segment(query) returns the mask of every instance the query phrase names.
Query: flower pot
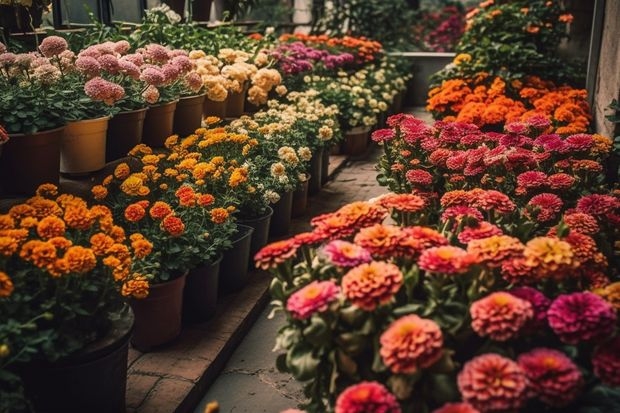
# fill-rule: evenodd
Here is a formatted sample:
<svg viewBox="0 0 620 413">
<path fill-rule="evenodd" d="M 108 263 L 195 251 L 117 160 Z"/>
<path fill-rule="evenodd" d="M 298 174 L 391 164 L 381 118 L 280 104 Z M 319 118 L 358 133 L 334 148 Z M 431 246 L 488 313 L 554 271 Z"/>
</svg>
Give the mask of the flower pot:
<svg viewBox="0 0 620 413">
<path fill-rule="evenodd" d="M 226 115 L 226 100 L 222 101 L 216 101 L 212 100 L 207 97 L 203 104 L 203 116 L 206 117 L 214 116 L 220 118 L 224 118 Z"/>
<path fill-rule="evenodd" d="M 229 92 L 228 96 L 226 100 L 226 111 L 225 118 L 238 118 L 243 115 L 244 111 L 244 107 L 248 88 L 245 86 L 241 92 Z"/>
<path fill-rule="evenodd" d="M 107 413 L 125 413 L 125 405 L 127 370 L 128 346 L 134 319 L 131 309 L 126 308 L 118 320 L 113 321 L 111 328 L 105 336 L 87 346 L 76 354 L 52 363 L 35 362 L 17 366 L 15 370 L 23 380 L 26 396 L 33 405 L 33 411 L 51 413 L 80 412 Z"/>
<path fill-rule="evenodd" d="M 329 177 L 329 170 L 330 158 L 331 150 L 324 148 L 323 150 L 321 166 L 321 184 L 323 185 L 328 181 Z M 340 148 L 340 145 L 336 145 L 331 148 L 336 147 Z"/>
<path fill-rule="evenodd" d="M 165 140 L 172 135 L 173 131 L 174 114 L 178 100 L 149 107 L 144 120 L 142 139 L 142 143 L 143 143 L 151 147 L 164 147 Z"/>
<path fill-rule="evenodd" d="M 55 129 L 39 132 L 32 134 L 10 134 L 10 140 L 4 144 L 2 160 L 0 164 L 0 185 L 5 193 L 12 194 L 32 195 L 38 186 L 43 183 L 52 183 L 57 185 L 59 181 L 60 153 L 60 145 L 63 127 Z"/>
<path fill-rule="evenodd" d="M 344 154 L 352 156 L 359 156 L 365 154 L 368 146 L 368 142 L 370 129 L 369 127 L 355 127 L 345 133 L 345 138 L 343 148 Z"/>
<path fill-rule="evenodd" d="M 395 95 L 391 105 L 391 113 L 393 114 L 402 113 L 404 95 L 404 91 L 400 91 Z"/>
<path fill-rule="evenodd" d="M 308 203 L 309 185 L 309 179 L 300 184 L 300 187 L 296 189 L 293 193 L 292 199 L 291 216 L 292 218 L 303 216 L 306 212 Z"/>
<path fill-rule="evenodd" d="M 144 121 L 148 108 L 145 108 L 136 110 L 123 112 L 118 113 L 109 120 L 108 125 L 106 144 L 106 162 L 110 162 L 127 156 L 128 152 L 142 141 L 142 137 Z"/>
<path fill-rule="evenodd" d="M 183 297 L 183 319 L 190 321 L 204 321 L 212 317 L 215 313 L 217 304 L 218 292 L 218 285 L 220 266 L 223 257 L 220 253 L 220 256 L 213 260 L 205 263 L 189 271 L 186 281 Z"/>
<path fill-rule="evenodd" d="M 322 185 L 323 163 L 324 162 L 323 153 L 325 152 L 325 148 L 321 147 L 314 151 L 312 157 L 310 161 L 310 171 L 309 169 L 310 178 L 308 184 L 308 188 L 309 194 L 314 194 L 318 193 L 321 189 Z"/>
<path fill-rule="evenodd" d="M 181 97 L 176 107 L 174 114 L 174 121 L 173 132 L 181 137 L 185 137 L 194 133 L 197 129 L 201 127 L 204 102 L 206 98 L 206 94 L 201 94 L 201 95 L 185 97 Z"/>
<path fill-rule="evenodd" d="M 253 258 L 255 254 L 267 244 L 269 236 L 270 221 L 273 214 L 273 209 L 268 206 L 265 214 L 261 216 L 253 218 L 238 218 L 237 222 L 246 226 L 252 227 L 254 231 L 252 235 L 249 258 L 250 263 L 253 263 Z"/>
<path fill-rule="evenodd" d="M 292 207 L 293 195 L 293 191 L 289 191 L 281 195 L 281 199 L 272 206 L 274 212 L 271 221 L 269 234 L 273 237 L 286 235 L 290 232 Z"/>
<path fill-rule="evenodd" d="M 105 165 L 106 139 L 109 117 L 107 116 L 101 118 L 69 122 L 64 129 L 61 141 L 61 152 L 60 172 L 70 174 L 85 174 L 103 169 Z"/>
<path fill-rule="evenodd" d="M 253 228 L 248 226 L 237 224 L 237 232 L 231 237 L 232 247 L 223 253 L 223 258 L 221 264 L 219 281 L 222 292 L 233 292 L 242 289 L 247 283 L 250 251 Z"/>
<path fill-rule="evenodd" d="M 135 314 L 135 327 L 131 340 L 131 344 L 140 351 L 146 352 L 157 346 L 165 344 L 175 339 L 179 334 L 181 330 L 183 290 L 186 280 L 187 273 L 184 274 L 170 281 L 158 284 L 152 284 L 149 288 L 149 295 L 143 299 L 131 299 L 130 304 Z"/>
</svg>

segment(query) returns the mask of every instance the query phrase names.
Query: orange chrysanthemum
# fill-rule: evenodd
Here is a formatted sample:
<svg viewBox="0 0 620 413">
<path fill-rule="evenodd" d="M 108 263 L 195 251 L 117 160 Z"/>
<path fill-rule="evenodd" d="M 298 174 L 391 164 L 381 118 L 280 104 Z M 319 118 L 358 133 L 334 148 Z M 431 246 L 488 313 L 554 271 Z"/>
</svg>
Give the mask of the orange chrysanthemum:
<svg viewBox="0 0 620 413">
<path fill-rule="evenodd" d="M 175 237 L 179 236 L 183 234 L 185 230 L 185 225 L 182 220 L 178 217 L 172 215 L 168 215 L 163 219 L 161 223 L 161 227 L 172 236 Z"/>
<path fill-rule="evenodd" d="M 343 293 L 349 301 L 366 311 L 372 311 L 377 307 L 391 302 L 393 297 L 403 284 L 403 275 L 397 266 L 391 263 L 377 262 L 373 262 L 363 264 L 350 270 L 342 279 L 342 285 Z"/>
<path fill-rule="evenodd" d="M 217 224 L 220 224 L 224 222 L 228 219 L 229 215 L 228 211 L 224 208 L 215 208 L 210 211 L 210 216 L 212 221 Z"/>
</svg>

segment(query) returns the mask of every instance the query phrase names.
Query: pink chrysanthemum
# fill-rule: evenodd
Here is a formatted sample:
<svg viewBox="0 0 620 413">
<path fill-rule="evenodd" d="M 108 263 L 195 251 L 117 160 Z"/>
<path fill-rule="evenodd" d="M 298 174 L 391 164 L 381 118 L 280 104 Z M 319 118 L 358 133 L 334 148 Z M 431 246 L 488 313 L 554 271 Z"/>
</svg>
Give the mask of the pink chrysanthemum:
<svg viewBox="0 0 620 413">
<path fill-rule="evenodd" d="M 203 85 L 202 79 L 200 75 L 195 72 L 191 72 L 186 75 L 184 79 L 185 83 L 190 90 L 195 93 L 199 92 L 202 89 Z"/>
<path fill-rule="evenodd" d="M 154 67 L 147 67 L 141 71 L 140 79 L 148 84 L 156 87 L 161 86 L 165 83 L 166 79 L 162 71 Z"/>
<path fill-rule="evenodd" d="M 571 359 L 561 352 L 556 350 L 545 348 L 537 348 L 527 353 L 521 354 L 518 358 L 517 362 L 524 372 L 528 380 L 528 386 L 531 393 L 545 404 L 555 407 L 562 407 L 572 402 L 578 395 L 584 382 L 579 368 L 573 363 Z"/>
<path fill-rule="evenodd" d="M 393 129 L 378 129 L 372 133 L 371 138 L 374 141 L 378 143 L 388 142 L 394 139 L 395 135 L 395 133 Z"/>
<path fill-rule="evenodd" d="M 448 274 L 458 274 L 467 272 L 472 265 L 476 263 L 475 257 L 462 248 L 447 245 L 427 249 L 422 252 L 419 258 L 418 263 L 419 268 L 428 272 Z"/>
<path fill-rule="evenodd" d="M 42 55 L 48 58 L 59 55 L 63 52 L 68 49 L 68 45 L 67 41 L 63 38 L 58 36 L 48 36 L 42 40 L 39 49 Z"/>
<path fill-rule="evenodd" d="M 135 54 L 129 54 L 122 57 L 118 60 L 124 60 L 134 64 L 135 65 L 139 67 L 143 65 L 144 63 L 144 59 L 142 55 L 137 53 L 133 53 Z"/>
<path fill-rule="evenodd" d="M 101 66 L 95 58 L 87 56 L 83 56 L 76 59 L 75 65 L 78 70 L 83 73 L 88 77 L 93 77 L 98 76 L 101 70 Z"/>
<path fill-rule="evenodd" d="M 294 240 L 288 239 L 271 243 L 264 247 L 255 255 L 254 259 L 256 263 L 256 267 L 265 270 L 273 268 L 282 263 L 295 256 L 298 246 Z"/>
<path fill-rule="evenodd" d="M 574 177 L 565 173 L 557 173 L 549 176 L 548 179 L 548 183 L 551 188 L 557 190 L 565 190 L 571 188 L 574 184 L 576 180 Z"/>
<path fill-rule="evenodd" d="M 139 67 L 130 61 L 126 60 L 118 59 L 119 72 L 134 79 L 138 80 L 140 76 L 141 72 Z"/>
<path fill-rule="evenodd" d="M 467 226 L 458 234 L 457 238 L 462 244 L 466 244 L 474 240 L 486 238 L 497 235 L 502 235 L 503 231 L 497 226 L 486 221 L 480 221 L 474 226 Z"/>
<path fill-rule="evenodd" d="M 470 313 L 472 320 L 471 325 L 473 330 L 479 335 L 483 337 L 489 337 L 494 340 L 499 341 L 505 341 L 515 337 L 519 333 L 521 329 L 533 316 L 533 311 L 530 303 L 506 292 L 496 292 L 487 296 L 472 303 L 470 309 Z"/>
<path fill-rule="evenodd" d="M 592 357 L 592 363 L 594 370 L 594 374 L 604 383 L 611 386 L 620 387 L 620 352 L 617 350 L 620 349 L 620 336 L 617 336 L 599 345 L 595 350 Z"/>
<path fill-rule="evenodd" d="M 170 84 L 176 81 L 182 73 L 181 68 L 173 64 L 166 64 L 161 67 L 161 71 L 164 76 L 166 84 Z"/>
<path fill-rule="evenodd" d="M 333 281 L 314 281 L 292 294 L 288 299 L 286 303 L 286 309 L 291 313 L 294 318 L 302 320 L 309 318 L 315 313 L 327 310 L 329 304 L 337 299 L 340 289 Z"/>
<path fill-rule="evenodd" d="M 109 105 L 110 105 L 124 97 L 125 91 L 120 85 L 108 81 L 100 77 L 94 77 L 85 83 L 84 88 L 86 95 L 95 101 L 102 101 Z"/>
<path fill-rule="evenodd" d="M 113 48 L 115 52 L 121 55 L 128 53 L 131 48 L 131 46 L 129 42 L 125 40 L 122 40 L 115 42 Z"/>
<path fill-rule="evenodd" d="M 322 249 L 322 252 L 331 263 L 339 267 L 355 267 L 362 264 L 371 262 L 372 260 L 371 254 L 365 249 L 359 246 L 349 242 L 338 240 L 333 240 Z"/>
<path fill-rule="evenodd" d="M 464 401 L 469 403 L 482 413 L 518 411 L 525 403 L 527 398 L 527 380 L 523 371 L 518 364 L 511 360 L 493 353 L 489 353 L 474 358 L 467 362 L 457 377 L 458 388 Z"/>
<path fill-rule="evenodd" d="M 424 170 L 420 169 L 412 169 L 406 172 L 406 176 L 407 180 L 411 183 L 415 185 L 427 186 L 432 184 L 432 175 L 428 172 Z"/>
<path fill-rule="evenodd" d="M 405 119 L 410 118 L 414 118 L 414 116 L 410 114 L 400 113 L 398 114 L 392 115 L 387 118 L 387 122 L 386 122 L 388 126 L 393 128 L 399 125 Z"/>
<path fill-rule="evenodd" d="M 372 262 L 360 265 L 350 270 L 342 279 L 342 286 L 343 292 L 348 300 L 362 309 L 368 311 L 374 311 L 378 306 L 386 304 L 392 301 L 393 297 L 403 284 L 403 276 L 399 268 L 395 264 L 380 262 Z"/>
<path fill-rule="evenodd" d="M 171 64 L 172 64 L 179 68 L 182 73 L 186 73 L 191 71 L 193 69 L 194 65 L 187 55 L 178 55 L 174 56 L 171 60 Z"/>
<path fill-rule="evenodd" d="M 542 193 L 531 198 L 526 207 L 530 210 L 538 222 L 547 222 L 553 220 L 561 210 L 563 206 L 563 203 L 560 197 L 554 194 L 548 193 Z"/>
<path fill-rule="evenodd" d="M 547 312 L 549 325 L 562 342 L 573 345 L 582 342 L 597 341 L 610 336 L 615 329 L 616 315 L 614 308 L 606 301 L 597 295 L 590 292 L 576 292 L 576 293 L 560 295 L 552 302 Z"/>
<path fill-rule="evenodd" d="M 460 403 L 449 403 L 445 404 L 440 408 L 433 411 L 432 413 L 481 413 L 470 404 L 462 402 Z"/>
<path fill-rule="evenodd" d="M 119 73 L 119 65 L 118 58 L 113 55 L 106 54 L 99 57 L 97 60 L 103 70 L 113 75 Z"/>
<path fill-rule="evenodd" d="M 526 322 L 524 329 L 530 332 L 534 332 L 547 326 L 547 311 L 551 303 L 551 300 L 538 290 L 534 288 L 526 286 L 514 288 L 508 292 L 512 295 L 530 303 L 533 311 L 533 317 Z"/>
<path fill-rule="evenodd" d="M 335 413 L 366 413 L 370 412 L 377 413 L 401 413 L 401 409 L 394 395 L 389 392 L 382 384 L 375 382 L 364 381 L 357 384 L 350 386 L 341 393 L 336 400 Z"/>
<path fill-rule="evenodd" d="M 429 367 L 440 359 L 443 353 L 443 338 L 440 327 L 433 321 L 421 318 L 416 315 L 407 315 L 396 320 L 383 332 L 380 338 L 380 354 L 385 365 L 394 373 L 413 374 L 419 369 Z"/>
<path fill-rule="evenodd" d="M 145 47 L 143 54 L 150 60 L 155 63 L 165 63 L 169 60 L 170 56 L 169 54 L 170 50 L 163 46 L 158 44 L 150 44 Z"/>
<path fill-rule="evenodd" d="M 600 216 L 612 213 L 617 209 L 620 208 L 620 200 L 610 195 L 594 194 L 582 197 L 578 201 L 576 207 L 577 211 L 589 214 L 595 216 Z"/>
<path fill-rule="evenodd" d="M 0 54 L 5 53 L 7 50 L 6 46 L 1 42 L 0 43 Z"/>
</svg>

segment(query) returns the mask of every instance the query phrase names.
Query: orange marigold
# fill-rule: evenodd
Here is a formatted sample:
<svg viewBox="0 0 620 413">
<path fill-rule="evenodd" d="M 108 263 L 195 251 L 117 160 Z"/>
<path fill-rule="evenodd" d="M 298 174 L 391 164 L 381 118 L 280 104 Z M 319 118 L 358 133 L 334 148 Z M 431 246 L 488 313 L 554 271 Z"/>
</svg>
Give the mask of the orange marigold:
<svg viewBox="0 0 620 413">
<path fill-rule="evenodd" d="M 105 186 L 101 185 L 95 185 L 91 190 L 91 192 L 95 200 L 102 200 L 106 198 L 108 194 L 108 190 Z"/>
<path fill-rule="evenodd" d="M 368 311 L 373 311 L 379 306 L 391 302 L 393 297 L 403 284 L 403 276 L 400 270 L 396 265 L 389 263 L 372 261 L 374 262 L 362 264 L 350 270 L 342 279 L 342 286 L 343 292 L 347 299 L 362 309 Z"/>
<path fill-rule="evenodd" d="M 2 214 L 4 215 L 0 215 L 0 230 L 7 229 L 11 229 L 15 228 L 15 221 L 11 215 L 7 214 Z"/>
<path fill-rule="evenodd" d="M 126 297 L 131 297 L 141 299 L 148 297 L 149 288 L 149 284 L 146 278 L 142 276 L 135 276 L 131 279 L 126 281 L 123 285 L 121 290 L 121 294 Z"/>
<path fill-rule="evenodd" d="M 87 230 L 91 228 L 95 221 L 95 217 L 91 213 L 89 209 L 86 206 L 77 204 L 79 205 L 68 205 L 65 210 L 64 219 L 65 222 L 68 227 L 80 230 Z"/>
<path fill-rule="evenodd" d="M 37 197 L 38 196 L 47 198 L 56 197 L 58 194 L 58 187 L 55 185 L 50 183 L 46 183 L 44 184 L 40 184 L 35 193 Z"/>
<path fill-rule="evenodd" d="M 123 162 L 123 163 L 118 164 L 115 169 L 113 174 L 115 178 L 120 179 L 126 179 L 130 174 L 130 169 L 128 164 Z"/>
<path fill-rule="evenodd" d="M 80 246 L 71 246 L 66 252 L 63 258 L 67 260 L 69 266 L 70 272 L 81 273 L 85 273 L 89 272 L 95 268 L 97 261 L 95 254 L 91 249 Z"/>
<path fill-rule="evenodd" d="M 90 237 L 90 241 L 91 247 L 96 256 L 101 256 L 106 254 L 107 250 L 115 244 L 115 240 L 111 237 L 103 233 L 97 233 Z"/>
<path fill-rule="evenodd" d="M 211 220 L 215 223 L 220 224 L 227 220 L 229 215 L 228 211 L 224 208 L 215 208 L 210 211 Z"/>
<path fill-rule="evenodd" d="M 135 203 L 127 206 L 124 212 L 124 217 L 130 222 L 138 222 L 144 218 L 146 214 L 145 210 L 140 204 Z"/>
<path fill-rule="evenodd" d="M 19 247 L 19 243 L 17 239 L 13 237 L 7 236 L 0 236 L 0 255 L 5 256 L 11 256 L 16 252 Z"/>
<path fill-rule="evenodd" d="M 57 252 L 55 246 L 49 242 L 37 240 L 31 240 L 24 243 L 20 251 L 20 258 L 33 263 L 36 266 L 40 268 L 45 268 L 57 258 Z"/>
<path fill-rule="evenodd" d="M 172 209 L 168 203 L 161 201 L 156 201 L 150 209 L 149 212 L 150 216 L 154 219 L 160 220 L 164 218 L 172 213 Z"/>
<path fill-rule="evenodd" d="M 215 197 L 213 195 L 209 194 L 200 194 L 197 199 L 198 205 L 205 207 L 210 205 L 215 201 Z"/>
<path fill-rule="evenodd" d="M 182 220 L 178 217 L 172 215 L 168 215 L 162 220 L 161 224 L 161 228 L 168 232 L 171 236 L 175 237 L 179 236 L 183 234 L 185 229 L 185 226 Z"/>
<path fill-rule="evenodd" d="M 55 237 L 60 237 L 64 236 L 66 230 L 66 226 L 64 221 L 56 216 L 49 216 L 42 219 L 37 225 L 37 234 L 43 239 L 49 239 Z"/>
<path fill-rule="evenodd" d="M 0 272 L 0 298 L 5 297 L 7 297 L 11 295 L 14 289 L 14 287 L 13 283 L 11 279 L 5 272 L 1 271 Z"/>
</svg>

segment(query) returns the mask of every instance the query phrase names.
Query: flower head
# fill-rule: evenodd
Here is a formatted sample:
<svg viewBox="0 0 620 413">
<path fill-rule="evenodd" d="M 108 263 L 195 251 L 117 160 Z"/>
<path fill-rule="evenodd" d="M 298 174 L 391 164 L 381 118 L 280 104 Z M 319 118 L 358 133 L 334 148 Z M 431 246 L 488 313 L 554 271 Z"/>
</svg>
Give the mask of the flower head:
<svg viewBox="0 0 620 413">
<path fill-rule="evenodd" d="M 386 259 L 397 254 L 400 239 L 404 236 L 400 227 L 391 225 L 375 224 L 375 225 L 361 229 L 355 237 L 354 242 L 365 249 L 377 258 L 384 258 Z"/>
<path fill-rule="evenodd" d="M 68 43 L 64 38 L 57 36 L 48 36 L 42 40 L 39 49 L 42 55 L 48 58 L 59 55 L 63 52 L 68 49 Z"/>
<path fill-rule="evenodd" d="M 524 372 L 528 380 L 528 385 L 531 392 L 539 399 L 546 404 L 555 407 L 561 407 L 570 403 L 576 398 L 580 391 L 583 383 L 582 375 L 578 367 L 563 353 L 556 350 L 545 348 L 537 348 L 519 356 L 517 362 Z"/>
<path fill-rule="evenodd" d="M 562 209 L 563 203 L 560 197 L 554 194 L 548 193 L 542 193 L 531 198 L 526 207 L 533 212 L 533 214 L 538 222 L 547 222 L 553 220 Z"/>
<path fill-rule="evenodd" d="M 392 209 L 403 212 L 417 212 L 423 209 L 425 205 L 424 199 L 417 195 L 411 194 L 400 194 L 390 193 L 380 198 L 379 202 L 383 207 L 388 209 Z"/>
<path fill-rule="evenodd" d="M 448 403 L 437 409 L 431 413 L 481 413 L 468 403 Z"/>
<path fill-rule="evenodd" d="M 161 227 L 172 236 L 175 237 L 181 236 L 185 230 L 185 225 L 180 218 L 173 215 L 167 215 L 161 222 Z"/>
<path fill-rule="evenodd" d="M 296 318 L 302 320 L 308 318 L 317 312 L 325 311 L 330 303 L 337 299 L 340 289 L 333 281 L 314 281 L 298 290 L 289 297 L 286 303 L 286 309 Z"/>
<path fill-rule="evenodd" d="M 476 261 L 481 264 L 485 264 L 492 268 L 500 267 L 506 260 L 519 256 L 522 253 L 524 246 L 519 239 L 505 235 L 495 235 L 490 237 L 479 239 L 475 239 L 470 241 L 467 246 L 467 252 L 474 256 Z"/>
<path fill-rule="evenodd" d="M 518 364 L 511 360 L 493 353 L 489 353 L 474 358 L 467 362 L 457 377 L 458 388 L 464 401 L 470 404 L 483 413 L 492 412 L 503 412 L 516 411 L 524 405 L 527 397 L 527 379 L 523 371 Z"/>
<path fill-rule="evenodd" d="M 423 270 L 434 273 L 457 274 L 463 273 L 468 271 L 471 265 L 475 264 L 475 257 L 462 248 L 447 245 L 427 249 L 422 252 L 418 261 L 418 266 Z"/>
<path fill-rule="evenodd" d="M 350 386 L 341 393 L 336 400 L 335 413 L 365 413 L 369 412 L 384 413 L 401 413 L 401 409 L 394 395 L 389 392 L 384 386 L 377 382 L 364 381 L 357 384 Z"/>
<path fill-rule="evenodd" d="M 368 263 L 372 261 L 372 255 L 364 248 L 349 242 L 338 240 L 333 240 L 322 249 L 322 252 L 331 263 L 339 267 L 355 267 L 364 263 Z"/>
<path fill-rule="evenodd" d="M 533 311 L 533 317 L 529 319 L 523 329 L 532 332 L 538 331 L 538 330 L 547 326 L 547 311 L 551 303 L 551 300 L 538 290 L 531 287 L 523 286 L 521 287 L 513 288 L 508 292 L 512 295 L 530 303 Z"/>
<path fill-rule="evenodd" d="M 412 374 L 421 368 L 426 368 L 437 362 L 442 355 L 443 340 L 441 329 L 434 321 L 420 318 L 416 315 L 407 315 L 393 322 L 382 334 L 380 338 L 380 354 L 385 365 L 394 373 Z"/>
<path fill-rule="evenodd" d="M 590 292 L 575 292 L 577 293 L 559 295 L 551 304 L 547 312 L 549 325 L 562 342 L 573 345 L 582 342 L 597 341 L 610 336 L 614 330 L 617 317 L 614 308 L 606 301 L 597 295 Z"/>
<path fill-rule="evenodd" d="M 533 311 L 530 303 L 506 292 L 496 292 L 487 296 L 472 303 L 470 310 L 472 329 L 479 335 L 484 337 L 487 336 L 496 341 L 505 341 L 515 337 L 523 326 L 533 317 Z"/>
<path fill-rule="evenodd" d="M 377 307 L 389 303 L 393 297 L 403 284 L 403 275 L 397 266 L 392 263 L 374 262 L 362 264 L 350 270 L 344 276 L 342 280 L 342 285 L 343 293 L 349 301 L 366 311 L 372 311 Z"/>
<path fill-rule="evenodd" d="M 406 172 L 406 176 L 407 180 L 411 183 L 415 185 L 424 186 L 428 186 L 432 184 L 432 179 L 433 179 L 432 175 L 428 172 L 424 170 L 420 169 L 412 169 Z"/>
<path fill-rule="evenodd" d="M 615 336 L 615 337 L 597 346 L 593 354 L 592 363 L 594 370 L 594 374 L 604 383 L 611 386 L 620 387 L 620 355 L 618 351 L 620 347 L 620 336 Z"/>
<path fill-rule="evenodd" d="M 295 256 L 298 246 L 294 240 L 288 239 L 271 243 L 264 247 L 255 255 L 254 259 L 256 263 L 256 267 L 265 270 L 272 268 L 282 263 Z"/>
<path fill-rule="evenodd" d="M 7 297 L 11 295 L 14 289 L 14 287 L 13 283 L 11 279 L 5 272 L 1 271 L 0 272 L 0 298 L 2 298 Z"/>
<path fill-rule="evenodd" d="M 476 225 L 472 226 L 467 226 L 458 234 L 457 238 L 462 244 L 466 244 L 474 240 L 482 239 L 487 238 L 493 236 L 498 236 L 503 234 L 503 231 L 497 226 L 486 221 L 479 221 Z"/>
<path fill-rule="evenodd" d="M 536 237 L 526 243 L 523 255 L 525 259 L 524 264 L 528 267 L 532 268 L 536 273 L 543 277 L 563 278 L 567 276 L 570 271 L 576 267 L 579 263 L 575 260 L 573 251 L 569 243 L 561 240 L 549 237 Z"/>
</svg>

